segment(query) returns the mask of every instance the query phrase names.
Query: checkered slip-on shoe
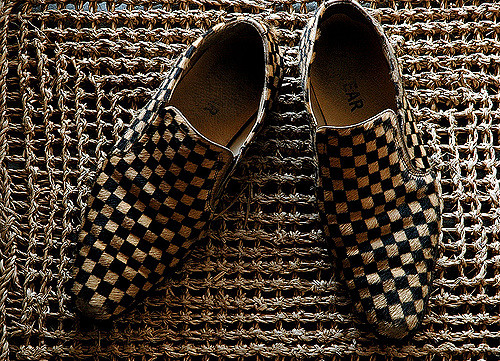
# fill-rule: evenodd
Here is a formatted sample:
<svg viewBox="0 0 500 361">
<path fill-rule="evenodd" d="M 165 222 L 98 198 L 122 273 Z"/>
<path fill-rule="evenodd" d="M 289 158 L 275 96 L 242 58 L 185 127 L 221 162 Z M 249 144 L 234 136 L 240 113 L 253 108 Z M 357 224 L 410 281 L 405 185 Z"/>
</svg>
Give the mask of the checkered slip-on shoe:
<svg viewBox="0 0 500 361">
<path fill-rule="evenodd" d="M 429 297 L 438 240 L 441 229 L 441 211 L 440 186 L 435 175 L 429 168 L 426 152 L 404 96 L 397 63 L 390 46 L 379 25 L 356 3 L 349 1 L 330 1 L 321 6 L 304 30 L 301 48 L 301 65 L 306 102 L 315 130 L 319 174 L 317 193 L 319 209 L 326 237 L 338 266 L 338 273 L 350 292 L 355 310 L 380 338 L 401 339 L 416 331 L 422 321 Z"/>
<path fill-rule="evenodd" d="M 137 300 L 142 298 L 165 277 L 172 273 L 173 268 L 185 257 L 194 242 L 199 239 L 212 215 L 219 194 L 246 147 L 260 127 L 278 86 L 281 68 L 277 46 L 269 29 L 258 21 L 240 18 L 231 22 L 217 25 L 187 49 L 156 93 L 117 142 L 104 165 L 99 171 L 87 202 L 87 208 L 79 236 L 72 289 L 77 307 L 85 314 L 96 319 L 106 319 L 121 313 Z"/>
</svg>

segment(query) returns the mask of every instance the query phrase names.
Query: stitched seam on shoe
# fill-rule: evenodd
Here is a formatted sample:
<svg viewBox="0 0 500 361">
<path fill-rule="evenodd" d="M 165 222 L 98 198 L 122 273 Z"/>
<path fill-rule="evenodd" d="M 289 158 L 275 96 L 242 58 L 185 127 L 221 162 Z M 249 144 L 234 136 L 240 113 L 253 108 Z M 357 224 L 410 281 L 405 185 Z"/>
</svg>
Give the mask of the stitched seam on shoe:
<svg viewBox="0 0 500 361">
<path fill-rule="evenodd" d="M 413 179 L 419 179 L 423 180 L 431 175 L 434 179 L 436 178 L 435 173 L 431 167 L 421 170 L 413 166 L 413 165 L 410 159 L 408 147 L 405 140 L 403 135 L 398 116 L 396 116 L 397 126 L 395 131 L 391 125 L 390 130 L 395 132 L 394 137 L 397 150 L 399 155 L 405 166 L 405 169 Z"/>
<path fill-rule="evenodd" d="M 214 187 L 217 182 L 218 175 L 222 169 L 223 169 L 225 164 L 223 154 L 224 149 L 221 150 L 216 150 L 220 152 L 217 156 L 219 161 L 223 164 L 223 168 L 218 169 L 216 167 L 215 174 L 213 177 L 214 181 Z M 200 140 L 199 136 L 195 133 L 194 134 L 190 134 L 190 130 L 189 129 L 185 129 L 184 130 L 182 126 L 179 126 L 179 131 L 183 133 L 184 135 L 192 137 L 198 141 L 200 141 Z M 205 206 L 205 210 L 208 210 L 213 213 L 215 211 L 214 210 L 211 206 L 211 199 L 213 191 L 213 188 L 209 190 L 207 198 L 207 206 Z M 209 142 L 208 147 L 208 148 L 212 150 L 217 146 L 214 144 L 210 144 Z M 221 183 L 220 188 L 224 182 L 225 181 L 221 181 Z M 174 117 L 171 118 L 175 119 Z M 203 140 L 202 137 L 201 140 Z"/>
<path fill-rule="evenodd" d="M 219 162 L 221 162 L 222 166 L 220 169 L 216 169 L 215 171 L 214 180 L 214 186 L 208 193 L 206 210 L 207 210 L 211 213 L 210 217 L 215 211 L 215 205 L 217 201 L 215 198 L 216 193 L 218 192 L 213 192 L 218 180 L 219 174 L 225 168 L 224 158 L 222 153 L 219 153 L 218 158 L 219 158 Z M 223 187 L 224 187 L 227 180 L 228 179 L 221 179 L 221 180 L 218 185 L 219 189 L 218 191 L 222 191 Z M 212 206 L 212 200 L 214 204 L 213 208 Z M 212 199 L 212 194 L 213 196 L 214 194 L 214 199 Z M 227 174 L 227 170 L 225 173 Z"/>
</svg>

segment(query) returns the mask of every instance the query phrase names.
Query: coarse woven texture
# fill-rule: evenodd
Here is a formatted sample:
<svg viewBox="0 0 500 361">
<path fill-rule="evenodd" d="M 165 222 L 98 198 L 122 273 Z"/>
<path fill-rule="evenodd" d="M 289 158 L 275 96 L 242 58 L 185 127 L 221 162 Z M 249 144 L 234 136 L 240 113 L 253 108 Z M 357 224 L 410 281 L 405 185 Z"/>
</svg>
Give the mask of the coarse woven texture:
<svg viewBox="0 0 500 361">
<path fill-rule="evenodd" d="M 263 360 L 498 360 L 500 356 L 500 258 L 499 116 L 499 2 L 459 0 L 425 1 L 363 1 L 384 27 L 401 63 L 405 88 L 443 188 L 443 230 L 429 312 L 420 331 L 410 340 L 395 344 L 382 343 L 362 328 L 362 323 L 352 315 L 350 301 L 335 277 L 321 230 L 314 192 L 316 168 L 313 159 L 312 133 L 301 101 L 298 65 L 298 45 L 302 29 L 318 4 L 314 2 L 238 0 L 63 2 L 49 1 L 39 2 L 0 2 L 0 360 Z M 231 180 L 206 239 L 189 255 L 177 276 L 166 281 L 154 295 L 120 319 L 96 325 L 78 318 L 67 294 L 75 235 L 90 188 L 90 181 L 123 128 L 151 96 L 179 54 L 210 26 L 232 17 L 235 12 L 266 20 L 275 26 L 285 62 L 285 76 L 274 110 Z"/>
</svg>

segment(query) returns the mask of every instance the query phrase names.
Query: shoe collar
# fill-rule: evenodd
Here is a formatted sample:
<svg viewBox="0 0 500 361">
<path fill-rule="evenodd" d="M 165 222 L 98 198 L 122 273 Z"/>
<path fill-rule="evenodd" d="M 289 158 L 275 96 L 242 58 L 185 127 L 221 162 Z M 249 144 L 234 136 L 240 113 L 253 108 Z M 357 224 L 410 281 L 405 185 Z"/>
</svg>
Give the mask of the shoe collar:
<svg viewBox="0 0 500 361">
<path fill-rule="evenodd" d="M 184 117 L 183 118 L 189 127 L 205 140 L 217 145 L 233 154 L 234 158 L 239 158 L 260 128 L 266 113 L 270 110 L 278 85 L 282 70 L 281 59 L 275 39 L 274 41 L 275 36 L 271 29 L 264 24 L 256 20 L 243 16 L 239 16 L 228 22 L 219 23 L 213 27 L 191 45 L 189 47 L 177 62 L 172 71 L 162 85 L 160 91 L 164 91 L 162 98 L 162 103 L 168 103 L 170 97 L 181 78 L 184 71 L 203 54 L 204 48 L 210 46 L 210 43 L 216 35 L 229 30 L 241 24 L 247 24 L 253 27 L 258 33 L 263 41 L 265 72 L 265 76 L 263 88 L 256 119 L 252 128 L 237 153 L 233 153 L 230 149 L 225 146 L 212 141 L 203 135 Z"/>
</svg>

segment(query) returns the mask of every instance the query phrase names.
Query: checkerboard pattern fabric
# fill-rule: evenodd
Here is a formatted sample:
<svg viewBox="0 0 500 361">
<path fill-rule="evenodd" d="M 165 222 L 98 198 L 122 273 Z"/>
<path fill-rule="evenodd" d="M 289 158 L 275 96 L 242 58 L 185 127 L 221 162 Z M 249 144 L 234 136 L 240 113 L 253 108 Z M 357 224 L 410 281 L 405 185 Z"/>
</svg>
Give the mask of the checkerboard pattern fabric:
<svg viewBox="0 0 500 361">
<path fill-rule="evenodd" d="M 323 127 L 318 130 L 316 139 L 319 167 L 318 201 L 326 235 L 339 267 L 339 273 L 351 293 L 356 311 L 382 336 L 397 339 L 407 336 L 420 325 L 430 293 L 436 248 L 440 231 L 440 217 L 441 211 L 440 186 L 432 173 L 419 171 L 411 165 L 397 117 L 394 112 L 389 110 L 381 115 L 355 126 L 343 128 Z"/>
<path fill-rule="evenodd" d="M 260 128 L 275 95 L 281 78 L 281 61 L 273 32 L 260 22 L 241 16 L 231 22 L 218 24 L 191 45 L 179 59 L 157 91 L 128 128 L 124 130 L 98 175 L 90 194 L 78 241 L 78 252 L 75 260 L 72 290 L 78 308 L 84 313 L 96 319 L 107 319 L 121 313 L 137 300 L 142 298 L 159 282 L 186 256 L 194 242 L 201 238 L 207 222 L 211 219 L 218 195 L 248 145 Z M 177 109 L 167 105 L 173 90 L 199 50 L 201 54 L 211 43 L 221 40 L 226 32 L 243 23 L 252 27 L 262 38 L 265 63 L 265 79 L 261 99 L 253 127 L 236 154 L 204 137 L 196 131 Z"/>
<path fill-rule="evenodd" d="M 176 266 L 189 250 L 192 243 L 199 238 L 211 214 L 209 203 L 212 193 L 231 163 L 232 156 L 229 151 L 207 141 L 194 132 L 175 108 L 167 108 L 162 116 L 158 115 L 135 145 L 124 153 L 117 152 L 110 157 L 96 181 L 88 200 L 88 209 L 79 237 L 81 247 L 76 260 L 73 290 L 80 308 L 98 318 L 104 318 L 120 313 L 163 278 L 167 270 Z"/>
</svg>

